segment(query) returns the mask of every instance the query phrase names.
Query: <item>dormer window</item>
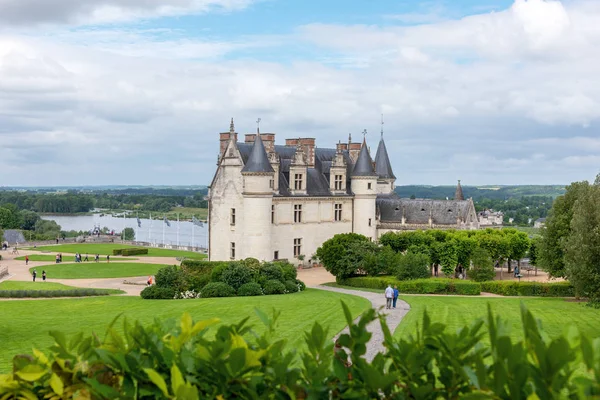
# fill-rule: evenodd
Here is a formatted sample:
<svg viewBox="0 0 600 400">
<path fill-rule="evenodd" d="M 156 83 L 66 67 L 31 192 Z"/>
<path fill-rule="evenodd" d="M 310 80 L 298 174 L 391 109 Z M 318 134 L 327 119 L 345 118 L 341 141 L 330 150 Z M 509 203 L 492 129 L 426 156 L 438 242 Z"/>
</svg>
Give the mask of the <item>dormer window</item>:
<svg viewBox="0 0 600 400">
<path fill-rule="evenodd" d="M 303 174 L 300 174 L 298 173 L 294 175 L 294 189 L 297 190 L 302 190 L 303 186 Z"/>
<path fill-rule="evenodd" d="M 343 183 L 343 175 L 335 175 L 335 180 L 334 182 L 335 186 L 335 190 L 343 190 L 342 181 Z"/>
<path fill-rule="evenodd" d="M 423 208 L 420 210 L 423 212 L 427 211 Z"/>
</svg>

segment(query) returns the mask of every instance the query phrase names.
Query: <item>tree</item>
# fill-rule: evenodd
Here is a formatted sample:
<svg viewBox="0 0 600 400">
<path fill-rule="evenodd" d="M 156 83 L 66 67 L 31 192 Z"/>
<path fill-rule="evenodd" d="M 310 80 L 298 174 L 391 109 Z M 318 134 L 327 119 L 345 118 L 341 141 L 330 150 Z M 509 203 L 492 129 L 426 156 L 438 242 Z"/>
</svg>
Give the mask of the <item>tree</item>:
<svg viewBox="0 0 600 400">
<path fill-rule="evenodd" d="M 566 275 L 576 289 L 578 294 L 589 298 L 591 304 L 600 306 L 600 185 L 585 185 L 580 188 L 572 209 L 572 219 L 570 225 L 570 231 L 563 241 L 565 258 L 564 257 Z"/>
<path fill-rule="evenodd" d="M 479 282 L 493 280 L 495 276 L 495 272 L 493 263 L 492 259 L 489 254 L 486 250 L 481 248 L 476 248 L 473 252 L 471 260 L 472 266 L 469 272 L 469 277 L 473 280 Z"/>
<path fill-rule="evenodd" d="M 20 229 L 20 216 L 17 210 L 11 205 L 7 204 L 0 208 L 0 227 L 4 229 Z"/>
<path fill-rule="evenodd" d="M 438 259 L 443 273 L 447 276 L 452 276 L 453 273 L 458 263 L 457 251 L 457 247 L 456 240 L 448 240 L 450 241 L 436 243 L 435 247 L 435 252 Z"/>
<path fill-rule="evenodd" d="M 128 227 L 123 230 L 123 240 L 135 240 L 135 232 L 133 228 L 129 227 Z"/>
<path fill-rule="evenodd" d="M 575 182 L 567 187 L 565 195 L 559 197 L 555 200 L 547 218 L 545 226 L 542 230 L 542 239 L 538 250 L 538 265 L 552 277 L 568 277 L 565 267 L 564 252 L 565 238 L 569 237 L 571 232 L 571 221 L 573 217 L 573 208 L 581 193 L 586 192 L 590 184 L 587 182 Z"/>
<path fill-rule="evenodd" d="M 399 255 L 396 270 L 396 277 L 400 280 L 407 280 L 431 277 L 430 262 L 430 257 L 426 254 L 408 251 L 405 255 Z"/>
<path fill-rule="evenodd" d="M 21 229 L 26 230 L 35 230 L 36 223 L 41 219 L 39 215 L 36 212 L 27 210 L 24 210 L 20 212 L 21 216 Z"/>
<path fill-rule="evenodd" d="M 518 231 L 514 229 L 506 229 L 502 231 L 507 237 L 509 247 L 508 252 L 508 272 L 511 273 L 511 260 L 516 260 L 520 266 L 520 261 L 526 254 L 530 246 L 530 242 L 529 238 L 525 232 Z"/>
<path fill-rule="evenodd" d="M 354 233 L 347 233 L 343 234 L 338 234 L 323 243 L 316 251 L 317 256 L 324 266 L 326 270 L 335 276 L 340 279 L 346 278 L 356 274 L 357 262 L 353 258 L 359 255 L 351 254 L 350 256 L 349 251 L 354 243 L 358 243 L 371 242 L 366 236 Z"/>
</svg>

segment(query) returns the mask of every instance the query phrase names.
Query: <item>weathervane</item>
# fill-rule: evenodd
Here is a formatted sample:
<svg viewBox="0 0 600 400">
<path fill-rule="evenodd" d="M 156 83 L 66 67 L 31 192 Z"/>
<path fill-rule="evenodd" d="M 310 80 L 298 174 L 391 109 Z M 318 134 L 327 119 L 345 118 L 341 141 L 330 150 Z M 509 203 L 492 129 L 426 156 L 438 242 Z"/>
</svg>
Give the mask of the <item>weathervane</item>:
<svg viewBox="0 0 600 400">
<path fill-rule="evenodd" d="M 381 115 L 381 138 L 383 138 L 383 124 L 384 126 L 383 112 Z"/>
<path fill-rule="evenodd" d="M 258 118 L 256 122 L 257 124 L 257 133 L 259 133 L 259 128 L 261 120 L 261 118 Z"/>
<path fill-rule="evenodd" d="M 367 130 L 368 129 L 364 129 L 362 133 L 364 137 L 364 140 L 366 140 Z"/>
</svg>

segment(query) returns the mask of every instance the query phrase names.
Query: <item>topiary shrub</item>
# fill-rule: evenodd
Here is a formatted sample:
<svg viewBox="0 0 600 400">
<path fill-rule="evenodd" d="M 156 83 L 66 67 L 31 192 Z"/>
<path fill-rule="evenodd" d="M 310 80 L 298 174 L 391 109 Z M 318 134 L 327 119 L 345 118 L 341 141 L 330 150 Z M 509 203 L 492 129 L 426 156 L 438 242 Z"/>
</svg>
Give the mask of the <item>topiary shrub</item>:
<svg viewBox="0 0 600 400">
<path fill-rule="evenodd" d="M 143 299 L 173 299 L 177 292 L 174 288 L 166 287 L 160 287 L 156 285 L 152 285 L 145 288 L 140 294 Z"/>
<path fill-rule="evenodd" d="M 416 253 L 409 251 L 405 254 L 397 258 L 396 277 L 400 280 L 407 280 L 425 278 L 431 278 L 431 272 L 429 267 L 430 259 L 428 254 Z"/>
<path fill-rule="evenodd" d="M 207 285 L 210 281 L 210 275 L 185 274 L 185 287 L 189 290 L 193 290 L 199 293 L 203 287 Z"/>
<path fill-rule="evenodd" d="M 173 265 L 174 266 L 169 266 L 159 269 L 155 276 L 156 278 L 156 286 L 168 288 L 172 288 L 176 291 L 180 291 L 184 290 L 185 282 L 184 278 L 183 273 L 179 268 Z"/>
<path fill-rule="evenodd" d="M 232 287 L 237 291 L 241 286 L 252 281 L 252 273 L 249 268 L 242 263 L 231 263 L 223 272 L 221 276 L 221 280 L 225 283 Z"/>
<path fill-rule="evenodd" d="M 281 294 L 285 294 L 286 288 L 285 286 L 281 281 L 273 279 L 265 282 L 263 289 L 265 295 Z"/>
<path fill-rule="evenodd" d="M 298 286 L 299 291 L 304 291 L 306 288 L 306 286 L 304 282 L 298 279 L 295 280 L 297 286 Z"/>
<path fill-rule="evenodd" d="M 298 286 L 294 280 L 288 280 L 286 281 L 285 281 L 284 285 L 287 293 L 293 293 L 298 292 L 299 289 Z"/>
<path fill-rule="evenodd" d="M 222 297 L 230 297 L 235 296 L 235 290 L 229 285 L 223 282 L 210 282 L 202 289 L 201 294 L 201 298 Z"/>
<path fill-rule="evenodd" d="M 237 292 L 238 296 L 259 296 L 263 294 L 263 291 L 261 287 L 258 283 L 254 282 L 249 282 L 244 284 L 239 288 Z"/>
<path fill-rule="evenodd" d="M 293 281 L 297 279 L 297 270 L 295 266 L 287 262 L 276 262 L 275 265 L 279 265 L 282 271 L 283 275 L 283 280 L 286 281 L 291 280 Z"/>
<path fill-rule="evenodd" d="M 473 254 L 471 258 L 472 266 L 468 273 L 469 278 L 477 282 L 482 282 L 492 280 L 496 275 L 492 259 L 489 254 L 485 249 L 480 248 L 476 248 L 473 252 Z"/>
<path fill-rule="evenodd" d="M 283 270 L 279 264 L 271 263 L 264 263 L 260 271 L 260 275 L 259 280 L 265 282 L 271 280 L 277 280 L 282 283 L 285 281 L 283 277 Z"/>
</svg>

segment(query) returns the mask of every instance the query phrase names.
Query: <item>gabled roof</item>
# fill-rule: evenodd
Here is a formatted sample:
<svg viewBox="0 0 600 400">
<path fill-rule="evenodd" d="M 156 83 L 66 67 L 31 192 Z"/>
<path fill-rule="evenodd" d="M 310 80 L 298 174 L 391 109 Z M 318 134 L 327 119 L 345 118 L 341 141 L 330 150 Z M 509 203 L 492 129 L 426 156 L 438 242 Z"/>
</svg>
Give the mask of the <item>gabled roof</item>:
<svg viewBox="0 0 600 400">
<path fill-rule="evenodd" d="M 259 134 L 257 134 L 251 151 L 243 169 L 242 168 L 242 172 L 256 172 L 254 173 L 263 172 L 274 172 L 269 160 L 263 143 L 261 138 Z"/>
<path fill-rule="evenodd" d="M 377 174 L 379 178 L 388 179 L 396 179 L 393 173 L 391 165 L 383 138 L 383 136 L 379 143 L 375 159 L 375 169 Z"/>
<path fill-rule="evenodd" d="M 458 217 L 465 222 L 471 209 L 471 200 L 464 200 L 460 201 L 454 200 L 407 199 L 401 199 L 392 195 L 377 195 L 377 204 L 380 214 L 380 220 L 383 222 L 401 222 L 403 214 L 407 224 L 428 224 L 430 215 L 434 224 L 447 225 L 456 225 Z"/>
<path fill-rule="evenodd" d="M 352 174 L 352 176 L 377 176 L 373 168 L 373 164 L 366 145 L 366 141 L 363 141 L 363 144 L 355 164 Z"/>
</svg>

